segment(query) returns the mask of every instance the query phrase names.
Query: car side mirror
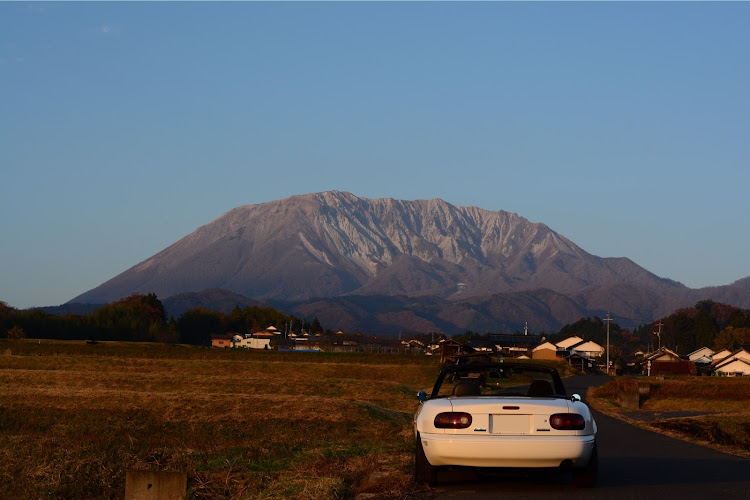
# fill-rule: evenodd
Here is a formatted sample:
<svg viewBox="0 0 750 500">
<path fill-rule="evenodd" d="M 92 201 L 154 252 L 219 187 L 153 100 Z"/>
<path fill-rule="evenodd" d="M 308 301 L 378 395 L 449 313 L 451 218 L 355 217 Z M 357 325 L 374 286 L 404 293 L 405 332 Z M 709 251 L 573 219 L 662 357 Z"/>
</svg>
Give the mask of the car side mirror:
<svg viewBox="0 0 750 500">
<path fill-rule="evenodd" d="M 426 401 L 427 397 L 427 395 L 425 391 L 419 391 L 417 395 L 418 398 L 420 402 L 422 402 Z"/>
<path fill-rule="evenodd" d="M 580 402 L 581 400 L 581 396 L 578 394 L 574 394 L 571 396 L 571 400 L 574 402 Z"/>
</svg>

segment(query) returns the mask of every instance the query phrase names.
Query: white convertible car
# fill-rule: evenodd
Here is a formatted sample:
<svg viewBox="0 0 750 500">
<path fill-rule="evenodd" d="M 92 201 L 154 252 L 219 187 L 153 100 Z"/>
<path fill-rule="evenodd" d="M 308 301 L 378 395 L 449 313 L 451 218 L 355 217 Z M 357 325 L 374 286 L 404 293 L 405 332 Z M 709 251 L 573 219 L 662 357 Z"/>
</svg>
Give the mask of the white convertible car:
<svg viewBox="0 0 750 500">
<path fill-rule="evenodd" d="M 575 484 L 584 487 L 594 487 L 598 476 L 597 425 L 588 407 L 578 395 L 568 396 L 558 372 L 552 368 L 516 362 L 455 365 L 441 370 L 430 396 L 423 391 L 419 392 L 420 406 L 414 418 L 416 441 L 415 476 L 417 481 L 435 485 L 439 468 L 446 466 L 493 468 L 562 468 L 571 470 Z"/>
</svg>

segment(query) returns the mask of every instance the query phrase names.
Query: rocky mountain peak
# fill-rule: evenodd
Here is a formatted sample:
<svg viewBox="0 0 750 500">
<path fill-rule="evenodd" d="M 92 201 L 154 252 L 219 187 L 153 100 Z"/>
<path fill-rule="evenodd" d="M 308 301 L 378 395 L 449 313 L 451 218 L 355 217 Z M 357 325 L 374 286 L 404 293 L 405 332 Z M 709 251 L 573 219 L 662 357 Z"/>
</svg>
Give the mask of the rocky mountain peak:
<svg viewBox="0 0 750 500">
<path fill-rule="evenodd" d="M 350 294 L 465 296 L 546 288 L 559 292 L 571 292 L 587 286 L 623 282 L 659 288 L 676 286 L 623 259 L 604 259 L 593 256 L 541 223 L 532 223 L 514 213 L 456 206 L 439 199 L 407 201 L 389 198 L 367 199 L 337 190 L 296 196 L 261 204 L 241 206 L 230 211 L 162 251 L 93 290 L 73 300 L 81 302 L 108 302 L 137 291 L 154 292 L 161 296 L 220 287 L 252 298 L 293 300 Z"/>
</svg>

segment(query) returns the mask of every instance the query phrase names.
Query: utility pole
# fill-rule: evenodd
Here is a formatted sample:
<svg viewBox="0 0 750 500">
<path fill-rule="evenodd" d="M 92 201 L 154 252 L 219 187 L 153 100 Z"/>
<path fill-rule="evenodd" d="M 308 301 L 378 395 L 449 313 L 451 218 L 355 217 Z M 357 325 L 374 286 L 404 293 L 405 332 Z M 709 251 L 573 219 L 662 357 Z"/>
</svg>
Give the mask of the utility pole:
<svg viewBox="0 0 750 500">
<path fill-rule="evenodd" d="M 658 336 L 658 345 L 659 345 L 658 349 L 660 349 L 661 346 L 660 341 L 661 330 L 662 324 L 660 320 L 659 323 L 655 326 L 658 326 L 658 332 L 654 332 L 652 333 Z"/>
<path fill-rule="evenodd" d="M 610 372 L 610 365 L 609 346 L 610 324 L 612 320 L 608 311 L 606 318 L 603 320 L 607 322 L 607 362 L 606 360 L 607 366 L 607 373 L 609 376 Z"/>
</svg>

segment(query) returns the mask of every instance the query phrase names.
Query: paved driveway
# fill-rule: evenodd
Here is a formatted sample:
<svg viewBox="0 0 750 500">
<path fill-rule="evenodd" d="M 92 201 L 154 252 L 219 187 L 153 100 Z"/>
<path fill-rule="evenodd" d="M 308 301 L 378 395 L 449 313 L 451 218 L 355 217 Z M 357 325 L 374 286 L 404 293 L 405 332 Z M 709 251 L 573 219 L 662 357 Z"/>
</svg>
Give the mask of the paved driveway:
<svg viewBox="0 0 750 500">
<path fill-rule="evenodd" d="M 750 461 L 634 427 L 595 411 L 599 431 L 600 477 L 599 486 L 592 490 L 578 489 L 572 485 L 569 475 L 557 472 L 526 475 L 516 474 L 491 473 L 480 476 L 470 472 L 446 472 L 440 476 L 441 484 L 436 488 L 439 499 L 493 499 L 497 498 L 530 499 L 571 498 L 690 500 L 695 499 L 750 500 Z M 589 386 L 604 383 L 606 376 L 585 376 L 565 380 L 569 393 L 578 393 L 584 396 Z"/>
</svg>

